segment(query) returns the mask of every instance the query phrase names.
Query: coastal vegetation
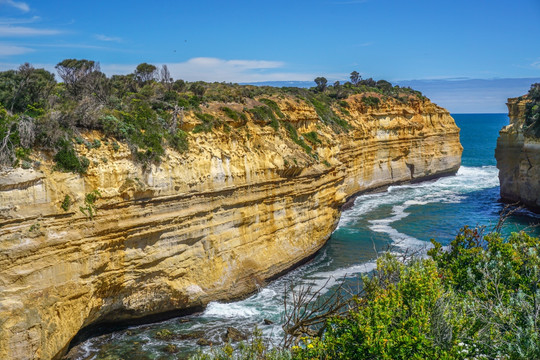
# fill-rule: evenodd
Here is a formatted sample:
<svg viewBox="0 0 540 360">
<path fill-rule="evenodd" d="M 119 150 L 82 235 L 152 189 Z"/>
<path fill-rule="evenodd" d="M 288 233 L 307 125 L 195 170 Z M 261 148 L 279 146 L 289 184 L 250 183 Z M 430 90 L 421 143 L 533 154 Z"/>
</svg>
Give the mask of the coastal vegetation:
<svg viewBox="0 0 540 360">
<path fill-rule="evenodd" d="M 540 83 L 536 83 L 531 85 L 531 87 L 526 97 L 529 101 L 526 106 L 525 117 L 525 134 L 534 137 L 540 138 Z"/>
<path fill-rule="evenodd" d="M 83 59 L 65 59 L 55 66 L 61 82 L 56 81 L 54 74 L 44 69 L 37 69 L 27 63 L 14 70 L 0 72 L 0 166 L 35 167 L 39 165 L 31 161 L 30 154 L 37 149 L 51 153 L 58 170 L 84 174 L 90 165 L 89 160 L 79 153 L 80 144 L 89 149 L 103 144 L 117 150 L 120 142 L 127 144 L 134 158 L 142 164 L 160 163 L 167 147 L 181 153 L 189 148 L 189 138 L 195 134 L 216 131 L 231 132 L 231 127 L 226 123 L 231 120 L 245 124 L 250 121 L 263 126 L 269 126 L 276 131 L 283 127 L 285 134 L 312 156 L 312 148 L 297 131 L 273 99 L 286 96 L 304 101 L 313 106 L 323 125 L 329 126 L 336 132 L 348 131 L 350 126 L 345 118 L 349 115 L 345 99 L 351 95 L 362 94 L 367 107 L 378 107 L 381 101 L 391 99 L 403 103 L 423 99 L 422 93 L 411 89 L 395 86 L 384 80 L 362 79 L 355 70 L 351 75 L 351 82 L 329 84 L 323 76 L 315 79 L 316 86 L 309 89 L 290 87 L 281 88 L 223 83 L 187 82 L 173 79 L 165 64 L 161 69 L 149 63 L 140 63 L 131 74 L 107 77 L 100 69 L 99 62 Z M 99 130 L 105 138 L 89 144 L 80 134 L 90 130 Z M 197 117 L 201 123 L 190 129 L 183 126 L 184 115 Z M 207 113 L 210 103 L 222 103 L 220 115 Z M 307 140 L 314 146 L 318 141 L 312 133 Z"/>
<path fill-rule="evenodd" d="M 198 354 L 193 359 L 431 359 L 540 359 L 540 240 L 522 232 L 505 237 L 496 232 L 484 233 L 484 229 L 464 227 L 447 248 L 434 240 L 427 258 L 411 256 L 401 258 L 388 252 L 377 258 L 377 268 L 373 273 L 362 277 L 363 291 L 350 300 L 351 309 L 341 315 L 327 317 L 322 329 L 315 329 L 314 334 L 297 338 L 294 347 L 271 351 L 256 333 L 252 341 L 235 350 L 229 345 L 206 354 Z"/>
</svg>

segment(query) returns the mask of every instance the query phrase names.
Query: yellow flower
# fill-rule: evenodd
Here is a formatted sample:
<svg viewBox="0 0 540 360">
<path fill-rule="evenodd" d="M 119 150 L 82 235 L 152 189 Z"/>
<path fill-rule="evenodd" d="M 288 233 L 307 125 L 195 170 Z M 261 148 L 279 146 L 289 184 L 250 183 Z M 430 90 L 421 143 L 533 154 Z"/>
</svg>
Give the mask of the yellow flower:
<svg viewBox="0 0 540 360">
<path fill-rule="evenodd" d="M 311 343 L 307 345 L 307 348 L 310 349 L 314 347 L 312 343 Z"/>
</svg>

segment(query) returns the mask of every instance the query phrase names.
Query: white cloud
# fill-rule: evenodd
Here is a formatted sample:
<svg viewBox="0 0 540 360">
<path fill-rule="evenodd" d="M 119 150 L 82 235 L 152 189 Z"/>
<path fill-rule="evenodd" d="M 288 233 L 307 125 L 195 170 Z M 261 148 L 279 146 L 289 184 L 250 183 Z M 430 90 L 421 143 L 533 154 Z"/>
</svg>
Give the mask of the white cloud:
<svg viewBox="0 0 540 360">
<path fill-rule="evenodd" d="M 0 44 L 0 57 L 10 56 L 15 55 L 20 55 L 35 51 L 33 49 L 25 47 L 16 46 L 4 44 Z"/>
<path fill-rule="evenodd" d="M 202 57 L 189 59 L 188 61 L 179 63 L 167 63 L 167 66 L 173 78 L 190 81 L 227 82 L 251 82 L 274 81 L 310 81 L 317 77 L 313 74 L 305 73 L 283 72 L 285 71 L 276 72 L 275 70 L 285 66 L 284 62 L 261 60 L 228 60 L 216 58 Z M 102 64 L 101 69 L 109 75 L 116 74 L 125 74 L 133 72 L 137 64 L 128 65 L 118 64 Z M 153 63 L 158 67 L 162 63 Z"/>
<path fill-rule="evenodd" d="M 539 61 L 534 62 L 530 65 L 535 68 L 539 68 L 540 70 L 540 59 Z"/>
<path fill-rule="evenodd" d="M 30 18 L 0 18 L 0 25 L 4 25 L 21 24 L 33 23 L 41 19 L 39 16 L 34 16 Z"/>
<path fill-rule="evenodd" d="M 11 0 L 0 0 L 0 4 L 4 4 L 18 9 L 24 12 L 26 12 L 30 11 L 30 7 L 24 2 L 15 1 Z"/>
<path fill-rule="evenodd" d="M 94 37 L 99 40 L 101 41 L 114 42 L 120 42 L 123 40 L 119 37 L 116 37 L 108 36 L 101 34 L 96 34 Z"/>
<path fill-rule="evenodd" d="M 52 35 L 56 35 L 61 33 L 61 31 L 52 29 L 40 29 L 28 27 L 18 26 L 11 26 L 0 26 L 0 37 L 14 37 L 35 36 Z"/>
</svg>

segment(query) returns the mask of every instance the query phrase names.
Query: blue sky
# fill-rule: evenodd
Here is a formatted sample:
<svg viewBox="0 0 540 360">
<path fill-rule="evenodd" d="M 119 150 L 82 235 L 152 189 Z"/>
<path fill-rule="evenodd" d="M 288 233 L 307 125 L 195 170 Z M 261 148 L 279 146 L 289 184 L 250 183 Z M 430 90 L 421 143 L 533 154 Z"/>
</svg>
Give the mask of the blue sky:
<svg viewBox="0 0 540 360">
<path fill-rule="evenodd" d="M 346 79 L 351 71 L 358 70 L 363 76 L 392 81 L 430 80 L 457 82 L 472 79 L 496 79 L 492 85 L 502 87 L 500 79 L 517 78 L 540 78 L 540 47 L 538 43 L 540 12 L 540 0 L 453 0 L 326 0 L 220 1 L 216 0 L 176 1 L 37 1 L 0 0 L 0 70 L 14 68 L 25 61 L 54 71 L 54 65 L 66 58 L 85 58 L 99 61 L 107 74 L 132 72 L 138 63 L 147 62 L 157 65 L 167 64 L 174 78 L 189 80 L 248 82 L 296 80 L 305 81 L 321 75 L 332 81 Z M 478 111 L 493 111 L 484 100 L 478 98 Z M 439 95 L 419 88 L 432 98 Z"/>
</svg>

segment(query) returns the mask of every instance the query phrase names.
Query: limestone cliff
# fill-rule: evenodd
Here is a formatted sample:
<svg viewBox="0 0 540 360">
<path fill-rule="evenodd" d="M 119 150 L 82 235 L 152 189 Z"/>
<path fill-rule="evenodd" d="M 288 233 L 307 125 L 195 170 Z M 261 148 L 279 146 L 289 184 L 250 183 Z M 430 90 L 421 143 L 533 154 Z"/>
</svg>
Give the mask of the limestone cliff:
<svg viewBox="0 0 540 360">
<path fill-rule="evenodd" d="M 525 110 L 528 100 L 521 98 L 510 98 L 507 104 L 509 110 L 510 124 L 501 130 L 497 143 L 495 154 L 499 171 L 500 189 L 501 198 L 506 201 L 511 202 L 520 202 L 536 212 L 540 212 L 540 139 L 529 135 L 524 134 Z"/>
<path fill-rule="evenodd" d="M 403 104 L 391 99 L 375 107 L 367 107 L 357 94 L 346 99 L 348 111 L 339 113 L 350 123 L 350 130 L 337 132 L 321 122 L 314 108 L 303 101 L 286 97 L 274 98 L 285 118 L 301 134 L 317 132 L 311 155 L 290 139 L 283 127 L 278 130 L 249 121 L 246 125 L 227 119 L 230 130 L 190 134 L 188 151 L 182 154 L 170 150 L 160 164 L 144 167 L 136 163 L 125 144 L 115 151 L 110 143 L 88 150 L 81 145 L 78 150 L 92 161 L 86 175 L 54 171 L 50 153 L 39 154 L 42 163 L 39 171 L 18 169 L 4 172 L 0 177 L 0 359 L 49 359 L 60 356 L 80 329 L 93 323 L 129 319 L 202 305 L 214 300 L 234 299 L 254 291 L 257 285 L 298 263 L 321 248 L 337 225 L 341 207 L 348 197 L 362 191 L 396 183 L 423 179 L 455 173 L 459 169 L 462 149 L 459 140 L 459 130 L 448 112 L 426 100 L 416 100 Z M 188 112 L 181 126 L 187 130 L 194 127 L 200 120 Z M 95 203 L 85 201 L 85 195 L 97 189 L 101 195 Z M 102 137 L 96 131 L 83 134 L 87 141 Z M 220 104 L 210 104 L 205 112 L 217 114 Z M 67 194 L 73 204 L 61 208 Z M 89 216 L 88 207 L 94 208 L 96 214 Z"/>
</svg>

